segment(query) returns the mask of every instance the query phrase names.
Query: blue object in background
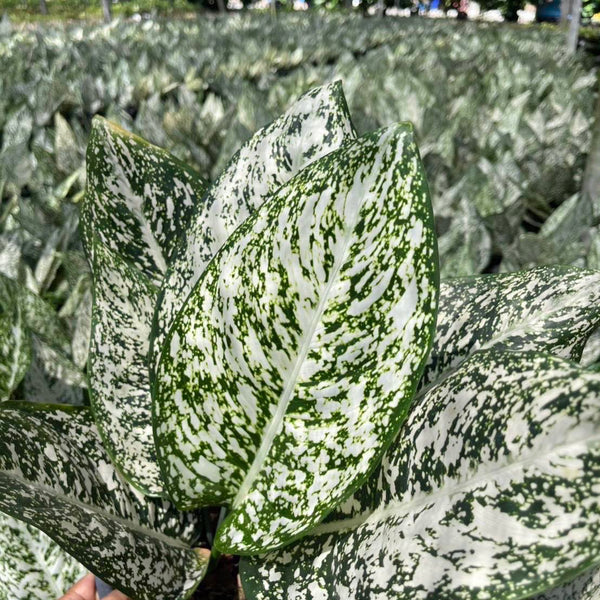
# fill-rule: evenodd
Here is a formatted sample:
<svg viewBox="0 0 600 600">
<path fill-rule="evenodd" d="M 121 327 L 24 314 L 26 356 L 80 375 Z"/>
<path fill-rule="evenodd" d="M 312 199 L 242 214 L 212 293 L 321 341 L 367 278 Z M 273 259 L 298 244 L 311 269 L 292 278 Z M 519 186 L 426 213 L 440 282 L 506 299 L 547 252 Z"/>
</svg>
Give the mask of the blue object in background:
<svg viewBox="0 0 600 600">
<path fill-rule="evenodd" d="M 97 577 L 95 577 L 96 593 L 99 599 L 101 599 L 107 596 L 113 591 L 113 588 Z"/>
<path fill-rule="evenodd" d="M 561 18 L 561 0 L 539 0 L 536 12 L 536 21 L 541 22 L 558 22 Z"/>
</svg>

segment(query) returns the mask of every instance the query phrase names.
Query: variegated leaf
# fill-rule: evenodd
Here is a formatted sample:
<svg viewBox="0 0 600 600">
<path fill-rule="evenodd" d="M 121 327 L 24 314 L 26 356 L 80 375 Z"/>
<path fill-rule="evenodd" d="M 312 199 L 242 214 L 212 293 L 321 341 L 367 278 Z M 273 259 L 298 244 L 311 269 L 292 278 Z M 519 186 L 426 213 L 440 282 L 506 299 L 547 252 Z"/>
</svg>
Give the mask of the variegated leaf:
<svg viewBox="0 0 600 600">
<path fill-rule="evenodd" d="M 86 250 L 89 255 L 92 249 L 89 233 L 93 232 L 102 244 L 120 256 L 156 284 L 160 283 L 179 241 L 181 229 L 185 229 L 195 204 L 200 200 L 206 190 L 206 183 L 190 168 L 165 151 L 99 117 L 95 116 L 87 150 L 87 176 L 86 193 L 82 214 Z"/>
<path fill-rule="evenodd" d="M 195 285 L 207 264 L 239 224 L 260 207 L 268 195 L 273 192 L 308 164 L 336 149 L 355 136 L 340 81 L 309 91 L 298 99 L 282 116 L 260 130 L 240 148 L 211 188 L 196 212 L 185 234 L 185 239 L 172 262 L 163 286 L 156 311 L 150 363 L 152 370 L 157 366 L 165 337 L 185 300 Z"/>
<path fill-rule="evenodd" d="M 25 327 L 58 351 L 69 352 L 70 348 L 69 337 L 54 308 L 39 296 L 16 281 L 0 274 L 0 306 L 9 307 L 19 306 Z"/>
<path fill-rule="evenodd" d="M 467 356 L 480 349 L 494 348 L 512 350 L 543 350 L 562 357 L 578 360 L 589 336 L 600 323 L 600 272 L 560 266 L 546 266 L 516 273 L 450 279 L 441 283 L 438 319 L 433 346 L 424 371 L 422 385 L 431 384 L 459 365 Z"/>
<path fill-rule="evenodd" d="M 600 377 L 558 357 L 530 352 L 501 352 L 493 350 L 476 353 L 441 383 L 417 400 L 394 445 L 386 452 L 381 467 L 355 497 L 348 518 L 322 524 L 300 542 L 283 550 L 243 562 L 242 576 L 247 595 L 256 600 L 355 598 L 412 600 L 425 598 L 517 600 L 546 590 L 600 562 Z"/>
<path fill-rule="evenodd" d="M 132 484 L 147 494 L 160 495 L 163 491 L 152 438 L 150 384 L 146 365 L 153 312 L 159 284 L 177 244 L 180 231 L 185 230 L 192 211 L 205 192 L 206 185 L 201 178 L 166 152 L 98 117 L 94 122 L 87 153 L 87 191 L 82 213 L 84 241 L 92 267 L 94 294 L 89 370 L 93 411 L 107 448 L 119 468 Z"/>
<path fill-rule="evenodd" d="M 45 534 L 34 527 L 16 519 L 0 513 L 0 600 L 54 600 L 61 597 L 67 589 L 86 574 L 83 566 L 65 552 Z"/>
<path fill-rule="evenodd" d="M 598 600 L 600 597 L 600 568 L 597 567 L 587 571 L 569 583 L 560 586 L 535 597 L 531 600 Z"/>
<path fill-rule="evenodd" d="M 30 335 L 25 327 L 21 308 L 17 304 L 8 312 L 0 314 L 0 400 L 6 400 L 21 381 L 27 370 L 31 359 L 31 342 Z"/>
<path fill-rule="evenodd" d="M 206 570 L 206 552 L 191 547 L 198 533 L 198 521 L 193 513 L 178 513 L 167 501 L 146 499 L 133 492 L 115 470 L 103 447 L 89 411 L 85 408 L 49 407 L 21 403 L 4 405 L 0 412 L 0 511 L 35 525 L 95 574 L 130 596 L 140 600 L 173 600 L 187 598 Z"/>
<path fill-rule="evenodd" d="M 428 352 L 433 331 L 437 299 L 437 259 L 429 196 L 410 125 L 396 125 L 353 141 L 309 166 L 277 191 L 232 237 L 209 265 L 178 316 L 168 337 L 158 372 L 154 411 L 158 455 L 171 497 L 182 507 L 219 503 L 233 506 L 214 542 L 220 550 L 233 553 L 251 553 L 279 546 L 316 524 L 361 482 L 374 466 L 404 418 Z"/>
</svg>

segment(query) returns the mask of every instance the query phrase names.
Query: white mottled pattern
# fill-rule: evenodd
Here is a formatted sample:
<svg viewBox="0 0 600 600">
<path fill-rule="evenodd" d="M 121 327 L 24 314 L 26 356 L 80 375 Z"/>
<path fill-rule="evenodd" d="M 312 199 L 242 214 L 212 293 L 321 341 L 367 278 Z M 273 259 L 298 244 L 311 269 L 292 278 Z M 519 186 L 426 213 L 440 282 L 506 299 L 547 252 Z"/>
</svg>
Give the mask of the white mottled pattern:
<svg viewBox="0 0 600 600">
<path fill-rule="evenodd" d="M 177 504 L 186 507 L 225 502 L 233 507 L 220 529 L 216 543 L 221 550 L 233 553 L 251 553 L 277 546 L 319 522 L 371 470 L 404 417 L 426 357 L 433 330 L 437 297 L 435 244 L 429 199 L 410 125 L 396 125 L 351 142 L 301 171 L 239 228 L 208 267 L 173 324 L 158 372 L 155 408 L 157 442 L 168 489 Z"/>
<path fill-rule="evenodd" d="M 65 552 L 45 534 L 34 527 L 16 519 L 0 513 L 0 600 L 54 600 L 60 597 L 79 579 L 85 575 L 86 569 L 79 563 Z"/>
<path fill-rule="evenodd" d="M 193 513 L 179 513 L 166 501 L 145 498 L 133 491 L 114 469 L 103 447 L 88 409 L 39 407 L 22 403 L 5 405 L 0 411 L 0 511 L 35 525 L 95 574 L 132 597 L 142 600 L 182 600 L 198 583 L 206 570 L 206 558 L 188 545 L 198 537 L 200 523 Z"/>
<path fill-rule="evenodd" d="M 172 261 L 164 283 L 155 318 L 153 347 L 150 363 L 152 369 L 157 367 L 164 339 L 181 307 L 198 280 L 206 265 L 240 223 L 261 206 L 267 196 L 287 181 L 301 169 L 320 157 L 340 147 L 342 143 L 355 136 L 340 81 L 312 90 L 303 95 L 282 115 L 272 123 L 262 128 L 242 146 L 210 189 L 202 204 L 198 206 L 184 240 Z"/>
<path fill-rule="evenodd" d="M 165 151 L 99 117 L 95 116 L 87 152 L 87 173 L 86 197 L 82 213 L 84 240 L 88 254 L 92 253 L 89 234 L 94 232 L 102 244 L 128 261 L 156 284 L 160 283 L 179 241 L 180 231 L 186 226 L 193 208 L 201 200 L 207 184 L 190 168 Z"/>
<path fill-rule="evenodd" d="M 600 323 L 600 273 L 571 267 L 555 266 L 544 266 L 516 273 L 451 279 L 441 283 L 439 313 L 434 344 L 424 372 L 422 384 L 429 384 L 442 376 L 476 350 L 490 348 L 517 350 L 546 350 L 557 356 L 579 360 L 587 338 Z"/>
<path fill-rule="evenodd" d="M 94 292 L 90 357 L 90 373 L 92 405 L 109 453 L 132 484 L 145 493 L 158 496 L 164 493 L 156 458 L 152 435 L 150 381 L 146 365 L 153 314 L 160 283 L 174 250 L 195 206 L 199 203 L 206 189 L 205 181 L 166 152 L 100 118 L 95 118 L 88 148 L 86 197 L 82 209 L 83 239 L 92 269 Z"/>
<path fill-rule="evenodd" d="M 149 344 L 148 337 L 157 290 L 150 281 L 116 254 L 98 243 L 94 247 L 94 262 L 93 266 L 95 289 L 92 322 L 92 339 L 93 349 L 89 362 L 89 372 L 92 383 L 92 406 L 95 418 L 108 450 L 124 473 L 137 486 L 154 495 L 160 494 L 163 488 L 155 453 L 151 422 L 150 385 L 146 361 Z"/>
<path fill-rule="evenodd" d="M 421 600 L 439 597 L 450 600 L 514 600 L 545 591 L 600 560 L 600 375 L 588 373 L 570 362 L 544 354 L 489 351 L 476 354 L 416 402 L 394 445 L 387 451 L 381 467 L 360 492 L 364 512 L 346 520 L 325 523 L 297 544 L 280 551 L 245 561 L 241 573 L 247 594 L 256 600 L 325 600 L 331 598 L 351 598 L 355 600 Z"/>
<path fill-rule="evenodd" d="M 133 485 L 145 493 L 160 495 L 164 492 L 155 458 L 151 421 L 150 379 L 146 366 L 150 340 L 156 336 L 154 347 L 159 348 L 171 320 L 159 322 L 152 334 L 152 320 L 155 304 L 162 305 L 155 286 L 161 283 L 168 264 L 177 255 L 175 273 L 184 278 L 184 287 L 188 286 L 188 268 L 201 269 L 226 237 L 269 192 L 310 160 L 339 146 L 352 130 L 340 84 L 315 90 L 302 97 L 284 116 L 260 132 L 236 156 L 207 197 L 203 198 L 206 186 L 198 176 L 167 153 L 101 119 L 95 119 L 87 156 L 87 191 L 82 213 L 84 240 L 93 267 L 94 285 L 93 327 L 91 357 L 92 404 L 103 436 L 111 455 Z M 181 289 L 173 296 L 166 295 L 166 306 L 170 307 L 169 298 L 179 307 L 188 291 Z M 94 247 L 101 249 L 102 257 L 95 261 Z M 184 255 L 174 253 L 177 247 L 186 247 Z M 202 264 L 196 255 L 207 251 Z M 179 238 L 187 233 L 187 247 Z"/>
</svg>

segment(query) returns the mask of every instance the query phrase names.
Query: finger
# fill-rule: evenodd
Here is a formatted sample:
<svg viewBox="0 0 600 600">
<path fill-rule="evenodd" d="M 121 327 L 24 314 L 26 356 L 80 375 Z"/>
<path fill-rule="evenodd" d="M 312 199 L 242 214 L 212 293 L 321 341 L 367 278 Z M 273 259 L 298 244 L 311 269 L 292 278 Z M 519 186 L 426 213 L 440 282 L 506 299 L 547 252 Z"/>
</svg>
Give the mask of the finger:
<svg viewBox="0 0 600 600">
<path fill-rule="evenodd" d="M 95 582 L 93 574 L 88 574 L 67 591 L 65 595 L 58 600 L 95 600 Z"/>
<path fill-rule="evenodd" d="M 114 590 L 107 596 L 102 599 L 105 600 L 129 600 L 129 598 L 122 593 L 116 590 Z"/>
</svg>

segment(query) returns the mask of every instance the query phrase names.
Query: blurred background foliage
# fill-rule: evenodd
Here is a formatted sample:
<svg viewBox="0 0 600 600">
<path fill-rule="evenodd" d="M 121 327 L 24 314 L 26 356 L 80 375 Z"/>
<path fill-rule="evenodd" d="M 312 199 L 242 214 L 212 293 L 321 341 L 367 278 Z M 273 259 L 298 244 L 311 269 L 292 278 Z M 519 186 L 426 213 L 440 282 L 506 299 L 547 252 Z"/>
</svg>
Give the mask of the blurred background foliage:
<svg viewBox="0 0 600 600">
<path fill-rule="evenodd" d="M 78 19 L 102 18 L 101 0 L 45 0 L 47 15 L 42 14 L 42 0 L 0 0 L 0 13 L 5 12 L 18 20 Z M 129 17 L 139 14 L 170 16 L 183 16 L 197 10 L 217 11 L 219 7 L 219 0 L 108 0 L 114 17 Z M 517 21 L 517 12 L 525 7 L 527 0 L 477 0 L 482 10 L 499 10 L 508 21 Z M 308 8 L 317 8 L 329 10 L 349 10 L 353 8 L 353 0 L 303 0 Z M 431 0 L 380 0 L 386 8 L 408 8 L 418 5 L 425 7 L 431 4 Z M 582 17 L 587 20 L 600 11 L 600 0 L 582 0 Z M 292 9 L 299 0 L 276 0 L 278 9 Z M 439 8 L 445 10 L 458 7 L 458 0 L 439 0 Z M 379 0 L 355 0 L 354 8 L 375 6 Z M 257 3 L 257 0 L 235 0 L 236 8 L 246 7 Z M 549 0 L 530 0 L 531 4 L 542 3 Z M 268 4 L 269 0 L 258 0 L 259 6 Z M 226 7 L 227 1 L 223 0 L 222 7 Z"/>
<path fill-rule="evenodd" d="M 85 186 L 85 150 L 93 114 L 101 114 L 171 152 L 196 168 L 203 176 L 214 179 L 241 143 L 284 110 L 292 100 L 310 88 L 340 78 L 359 134 L 404 119 L 413 122 L 428 175 L 436 214 L 443 277 L 493 271 L 511 271 L 537 264 L 564 263 L 600 268 L 600 246 L 593 214 L 579 192 L 591 135 L 597 77 L 591 58 L 564 56 L 564 38 L 555 29 L 415 18 L 364 19 L 355 14 L 308 12 L 271 17 L 268 13 L 218 18 L 154 18 L 138 22 L 117 20 L 108 25 L 74 23 L 26 25 L 0 23 L 0 288 L 0 352 L 12 353 L 13 372 L 0 375 L 0 391 L 7 397 L 69 398 L 74 403 L 86 402 L 85 379 L 91 295 L 90 278 L 78 231 L 78 208 Z M 26 336 L 9 324 L 22 323 Z"/>
</svg>

